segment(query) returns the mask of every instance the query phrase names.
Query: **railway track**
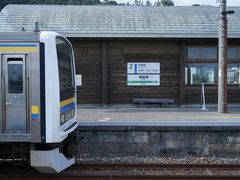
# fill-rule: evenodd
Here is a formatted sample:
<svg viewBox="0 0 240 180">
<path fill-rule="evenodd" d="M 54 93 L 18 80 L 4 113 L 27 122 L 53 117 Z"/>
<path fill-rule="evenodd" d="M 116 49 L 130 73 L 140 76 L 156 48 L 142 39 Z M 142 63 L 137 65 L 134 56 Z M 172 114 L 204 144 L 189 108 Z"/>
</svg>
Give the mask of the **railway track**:
<svg viewBox="0 0 240 180">
<path fill-rule="evenodd" d="M 221 179 L 219 180 L 234 179 L 240 179 L 240 165 L 176 165 L 166 164 L 168 165 L 145 164 L 104 164 L 98 163 L 100 164 L 87 163 L 89 164 L 77 164 L 69 168 L 60 174 L 49 174 L 47 175 L 38 173 L 29 167 L 29 172 L 25 167 L 23 174 L 21 171 L 12 173 L 1 174 L 0 179 L 12 179 L 16 180 L 23 179 L 30 180 L 34 179 L 35 180 L 61 179 L 70 179 L 99 180 L 105 180 L 134 179 L 165 179 L 169 180 L 182 179 L 192 180 L 193 179 L 210 180 Z"/>
</svg>

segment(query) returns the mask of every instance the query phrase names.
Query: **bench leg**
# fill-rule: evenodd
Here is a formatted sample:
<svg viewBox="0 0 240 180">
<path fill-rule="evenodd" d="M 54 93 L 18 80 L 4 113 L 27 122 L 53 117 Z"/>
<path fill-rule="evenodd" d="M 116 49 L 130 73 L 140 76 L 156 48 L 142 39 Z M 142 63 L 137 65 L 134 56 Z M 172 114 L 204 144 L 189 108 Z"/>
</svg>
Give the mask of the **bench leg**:
<svg viewBox="0 0 240 180">
<path fill-rule="evenodd" d="M 140 108 L 144 108 L 145 107 L 145 103 L 141 102 L 140 101 L 139 106 Z"/>
<path fill-rule="evenodd" d="M 167 103 L 162 103 L 162 108 L 166 108 L 170 106 L 167 106 L 170 104 Z"/>
</svg>

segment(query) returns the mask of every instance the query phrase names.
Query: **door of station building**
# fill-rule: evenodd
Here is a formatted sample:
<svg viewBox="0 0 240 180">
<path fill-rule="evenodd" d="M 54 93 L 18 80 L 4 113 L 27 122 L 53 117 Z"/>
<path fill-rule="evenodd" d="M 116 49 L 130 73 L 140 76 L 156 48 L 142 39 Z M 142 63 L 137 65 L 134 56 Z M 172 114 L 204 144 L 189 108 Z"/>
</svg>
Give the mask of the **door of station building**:
<svg viewBox="0 0 240 180">
<path fill-rule="evenodd" d="M 3 133 L 8 134 L 22 134 L 27 132 L 27 94 L 26 71 L 26 55 L 3 55 L 2 68 L 2 75 L 3 109 Z"/>
</svg>

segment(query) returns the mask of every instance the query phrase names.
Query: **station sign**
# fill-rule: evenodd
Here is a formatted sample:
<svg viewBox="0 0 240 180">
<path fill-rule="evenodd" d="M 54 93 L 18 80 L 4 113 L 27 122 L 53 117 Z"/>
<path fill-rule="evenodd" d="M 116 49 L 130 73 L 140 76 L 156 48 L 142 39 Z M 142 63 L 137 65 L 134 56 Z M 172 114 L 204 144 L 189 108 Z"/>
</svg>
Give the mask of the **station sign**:
<svg viewBox="0 0 240 180">
<path fill-rule="evenodd" d="M 160 74 L 160 63 L 132 63 L 128 62 L 130 63 L 127 63 L 127 73 L 130 74 Z"/>
<path fill-rule="evenodd" d="M 132 75 L 128 75 L 127 84 L 129 86 L 159 86 L 160 84 L 160 75 L 134 75 L 130 74 Z"/>
<path fill-rule="evenodd" d="M 159 86 L 160 84 L 160 63 L 155 63 L 135 62 L 130 62 L 128 63 L 127 64 L 127 85 L 130 86 Z"/>
</svg>

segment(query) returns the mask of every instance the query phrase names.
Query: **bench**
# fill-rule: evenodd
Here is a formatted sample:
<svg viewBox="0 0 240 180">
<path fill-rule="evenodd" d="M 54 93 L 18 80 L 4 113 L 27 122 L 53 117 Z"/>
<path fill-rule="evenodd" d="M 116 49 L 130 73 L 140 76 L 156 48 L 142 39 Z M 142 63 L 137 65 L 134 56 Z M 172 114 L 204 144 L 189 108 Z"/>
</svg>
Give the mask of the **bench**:
<svg viewBox="0 0 240 180">
<path fill-rule="evenodd" d="M 133 101 L 133 103 L 138 103 L 139 105 L 139 107 L 145 107 L 146 104 L 159 104 L 163 107 L 168 107 L 169 104 L 172 104 L 176 101 L 173 99 L 156 99 L 140 98 L 134 98 Z"/>
</svg>

